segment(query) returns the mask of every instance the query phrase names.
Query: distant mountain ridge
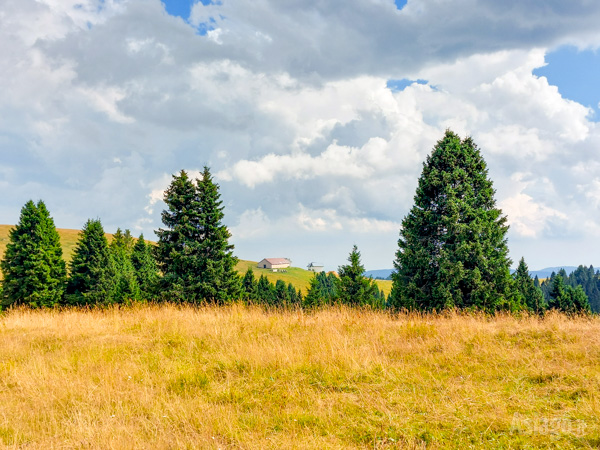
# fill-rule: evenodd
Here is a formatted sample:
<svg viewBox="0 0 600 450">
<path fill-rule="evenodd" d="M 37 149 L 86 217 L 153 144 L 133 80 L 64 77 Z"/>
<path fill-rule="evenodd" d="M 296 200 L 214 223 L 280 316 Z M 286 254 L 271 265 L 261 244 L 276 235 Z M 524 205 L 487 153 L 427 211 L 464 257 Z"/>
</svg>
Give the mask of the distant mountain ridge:
<svg viewBox="0 0 600 450">
<path fill-rule="evenodd" d="M 549 278 L 553 272 L 558 273 L 562 269 L 564 269 L 568 275 L 578 268 L 575 266 L 558 266 L 556 267 L 550 267 L 534 271 L 530 271 L 531 278 L 537 276 L 541 279 L 544 278 Z"/>
<path fill-rule="evenodd" d="M 374 270 L 366 271 L 364 274 L 365 277 L 371 277 L 375 279 L 388 279 L 393 271 L 395 270 L 393 269 L 381 269 L 379 270 Z"/>
<path fill-rule="evenodd" d="M 558 266 L 554 267 L 549 267 L 534 271 L 530 271 L 531 278 L 536 276 L 540 279 L 549 278 L 553 272 L 558 273 L 562 269 L 564 269 L 568 275 L 578 268 L 575 266 Z M 394 269 L 382 269 L 378 270 L 370 270 L 365 272 L 364 275 L 367 277 L 371 277 L 375 279 L 389 279 L 390 276 Z M 594 265 L 594 268 L 598 268 L 598 266 Z"/>
</svg>

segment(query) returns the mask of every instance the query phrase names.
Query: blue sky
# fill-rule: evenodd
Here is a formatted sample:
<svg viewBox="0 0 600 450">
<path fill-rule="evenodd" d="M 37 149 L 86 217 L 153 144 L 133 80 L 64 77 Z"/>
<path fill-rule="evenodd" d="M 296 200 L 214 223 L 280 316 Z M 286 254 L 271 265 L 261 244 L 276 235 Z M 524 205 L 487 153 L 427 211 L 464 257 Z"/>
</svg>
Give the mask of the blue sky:
<svg viewBox="0 0 600 450">
<path fill-rule="evenodd" d="M 566 2 L 471 0 L 347 0 L 343 2 L 262 0 L 205 2 L 146 0 L 4 0 L 0 5 L 0 118 L 0 188 L 7 193 L 0 204 L 0 223 L 15 224 L 21 207 L 30 199 L 44 199 L 59 228 L 81 228 L 88 218 L 100 218 L 108 232 L 127 228 L 150 239 L 161 225 L 162 195 L 173 174 L 184 168 L 194 175 L 208 164 L 220 186 L 237 257 L 254 261 L 267 257 L 290 257 L 296 267 L 321 260 L 329 271 L 344 263 L 355 243 L 367 269 L 391 268 L 402 219 L 410 209 L 423 162 L 446 128 L 474 138 L 486 159 L 498 202 L 509 222 L 509 247 L 515 263 L 523 256 L 532 269 L 562 265 L 597 264 L 600 251 L 600 151 L 599 91 L 600 3 L 580 0 Z"/>
<path fill-rule="evenodd" d="M 534 74 L 546 77 L 550 84 L 557 86 L 560 92 L 564 97 L 575 101 L 594 109 L 594 121 L 600 120 L 600 52 L 596 49 L 579 50 L 574 46 L 564 46 L 546 54 L 547 65 L 535 70 Z"/>
<path fill-rule="evenodd" d="M 195 1 L 193 0 L 163 0 L 164 5 L 167 12 L 172 15 L 180 17 L 186 20 L 188 19 L 190 14 L 191 8 Z M 207 1 L 203 3 L 208 3 Z"/>
</svg>

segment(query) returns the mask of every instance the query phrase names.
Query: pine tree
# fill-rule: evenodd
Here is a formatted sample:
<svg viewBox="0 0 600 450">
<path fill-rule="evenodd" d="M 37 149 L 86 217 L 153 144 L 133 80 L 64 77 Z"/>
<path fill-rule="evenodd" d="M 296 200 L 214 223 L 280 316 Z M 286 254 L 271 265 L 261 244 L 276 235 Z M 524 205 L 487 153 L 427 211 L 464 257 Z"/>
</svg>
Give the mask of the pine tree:
<svg viewBox="0 0 600 450">
<path fill-rule="evenodd" d="M 320 273 L 315 274 L 310 280 L 309 287 L 307 293 L 302 302 L 303 306 L 307 308 L 316 308 L 325 305 L 327 301 L 327 293 L 324 291 L 323 286 L 319 279 Z"/>
<path fill-rule="evenodd" d="M 179 176 L 175 176 L 164 197 L 168 210 L 163 211 L 162 219 L 167 228 L 158 230 L 157 260 L 163 273 L 162 288 L 168 295 L 180 300 L 193 301 L 208 301 L 218 303 L 238 298 L 241 293 L 241 281 L 235 269 L 237 259 L 233 255 L 233 246 L 228 243 L 230 234 L 226 226 L 222 224 L 223 208 L 218 190 L 219 186 L 213 182 L 209 169 L 205 167 L 201 179 L 192 182 L 185 171 L 181 171 Z"/>
<path fill-rule="evenodd" d="M 249 302 L 253 302 L 257 300 L 257 282 L 254 276 L 254 273 L 251 267 L 248 268 L 243 278 L 242 283 L 243 294 L 242 295 L 245 300 Z"/>
<path fill-rule="evenodd" d="M 302 295 L 300 289 L 296 290 L 292 283 L 288 283 L 287 290 L 288 288 L 288 296 L 290 300 L 290 305 L 294 306 L 298 306 L 301 304 L 302 300 Z"/>
<path fill-rule="evenodd" d="M 523 302 L 530 311 L 537 314 L 543 313 L 546 307 L 543 294 L 540 288 L 535 286 L 534 280 L 530 276 L 528 268 L 523 258 L 521 258 L 518 268 L 514 274 L 515 286 L 522 299 Z"/>
<path fill-rule="evenodd" d="M 65 290 L 67 273 L 65 262 L 62 257 L 62 250 L 59 236 L 52 219 L 45 205 L 41 200 L 36 204 L 30 200 L 22 208 L 19 222 L 16 227 L 10 230 L 9 239 L 3 259 L 0 264 L 4 278 L 2 282 L 2 294 L 0 302 L 0 308 L 12 305 L 28 305 L 32 307 L 44 307 L 53 306 L 61 302 Z"/>
<path fill-rule="evenodd" d="M 113 282 L 115 273 L 114 264 L 110 254 L 108 243 L 100 220 L 90 220 L 86 222 L 79 236 L 70 266 L 70 271 L 67 286 L 66 303 L 73 305 L 108 304 L 113 302 L 114 286 Z"/>
<path fill-rule="evenodd" d="M 290 298 L 288 288 L 284 281 L 280 279 L 278 279 L 275 284 L 275 297 L 277 306 L 287 306 L 290 302 Z"/>
<path fill-rule="evenodd" d="M 591 309 L 594 313 L 600 312 L 600 279 L 593 266 L 587 267 L 580 265 L 576 270 L 569 275 L 568 284 L 574 287 L 580 285 L 588 298 Z"/>
<path fill-rule="evenodd" d="M 590 313 L 591 309 L 586 295 L 581 286 L 573 287 L 566 284 L 565 281 L 568 278 L 563 268 L 551 279 L 550 296 L 550 300 L 548 306 L 549 309 L 554 309 L 569 314 Z"/>
<path fill-rule="evenodd" d="M 363 276 L 365 270 L 360 260 L 360 253 L 355 244 L 347 261 L 351 264 L 339 266 L 338 271 L 339 278 L 337 281 L 337 290 L 339 302 L 350 305 L 373 305 L 379 296 L 379 290 L 375 282 L 371 279 Z"/>
<path fill-rule="evenodd" d="M 200 231 L 200 207 L 194 183 L 188 176 L 186 172 L 182 170 L 178 176 L 174 176 L 171 184 L 164 194 L 164 201 L 169 209 L 162 211 L 162 221 L 166 228 L 155 231 L 159 239 L 156 249 L 156 258 L 159 268 L 162 272 L 162 277 L 160 281 L 160 289 L 163 296 L 173 301 L 195 300 L 197 296 L 194 287 L 196 275 L 194 264 L 198 251 L 198 242 L 201 238 Z"/>
<path fill-rule="evenodd" d="M 332 273 L 318 272 L 311 278 L 308 291 L 302 302 L 303 306 L 310 308 L 333 304 L 338 299 L 337 284 L 337 277 Z"/>
<path fill-rule="evenodd" d="M 256 293 L 256 299 L 257 303 L 268 305 L 275 305 L 276 301 L 275 287 L 267 278 L 263 273 L 259 279 L 257 284 Z"/>
<path fill-rule="evenodd" d="M 198 267 L 200 278 L 199 288 L 201 297 L 212 302 L 222 303 L 228 300 L 240 298 L 241 290 L 241 280 L 235 268 L 238 260 L 233 254 L 233 245 L 228 242 L 231 235 L 226 226 L 221 223 L 224 217 L 222 202 L 220 197 L 218 184 L 214 183 L 209 168 L 205 166 L 202 174 L 202 178 L 197 180 L 197 188 L 201 211 L 201 224 L 202 238 L 200 242 L 200 267 Z"/>
<path fill-rule="evenodd" d="M 506 240 L 508 225 L 500 209 L 496 208 L 493 185 L 489 179 L 486 164 L 478 148 L 471 138 L 462 139 L 447 129 L 445 136 L 436 145 L 424 164 L 415 197 L 415 204 L 403 221 L 396 255 L 392 292 L 389 299 L 392 307 L 425 310 L 442 310 L 448 308 L 464 308 L 488 311 L 519 308 L 509 270 L 510 262 Z"/>
<path fill-rule="evenodd" d="M 131 259 L 134 245 L 134 240 L 129 230 L 124 233 L 118 228 L 109 247 L 113 271 L 111 294 L 113 303 L 121 303 L 139 300 L 141 295 L 140 288 L 136 275 L 135 269 Z"/>
<path fill-rule="evenodd" d="M 135 273 L 136 278 L 140 289 L 140 299 L 148 301 L 155 298 L 159 277 L 156 262 L 152 253 L 152 247 L 146 243 L 142 233 L 135 243 L 132 250 L 131 256 L 131 260 Z"/>
</svg>

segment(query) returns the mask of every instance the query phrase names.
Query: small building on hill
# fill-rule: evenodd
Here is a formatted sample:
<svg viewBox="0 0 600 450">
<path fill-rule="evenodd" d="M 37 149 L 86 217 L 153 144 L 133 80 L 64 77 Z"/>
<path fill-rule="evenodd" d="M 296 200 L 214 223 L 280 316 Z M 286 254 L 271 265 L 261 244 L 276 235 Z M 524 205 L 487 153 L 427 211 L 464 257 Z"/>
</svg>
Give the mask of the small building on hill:
<svg viewBox="0 0 600 450">
<path fill-rule="evenodd" d="M 284 269 L 290 267 L 291 261 L 287 258 L 265 258 L 258 263 L 256 267 L 263 269 L 269 269 L 275 271 L 279 269 Z"/>
<path fill-rule="evenodd" d="M 307 266 L 307 270 L 315 272 L 323 272 L 324 270 L 324 265 L 316 262 L 312 262 Z"/>
</svg>

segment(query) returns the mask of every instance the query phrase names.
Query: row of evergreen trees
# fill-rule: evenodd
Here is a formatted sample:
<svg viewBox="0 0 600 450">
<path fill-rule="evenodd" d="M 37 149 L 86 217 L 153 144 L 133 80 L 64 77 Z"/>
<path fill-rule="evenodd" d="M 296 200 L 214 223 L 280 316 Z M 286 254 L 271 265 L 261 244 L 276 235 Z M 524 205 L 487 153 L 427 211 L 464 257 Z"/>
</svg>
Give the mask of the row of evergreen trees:
<svg viewBox="0 0 600 450">
<path fill-rule="evenodd" d="M 88 220 L 82 230 L 75 248 L 69 272 L 63 257 L 58 233 L 43 200 L 36 203 L 29 201 L 22 208 L 19 224 L 9 232 L 9 240 L 4 257 L 0 264 L 3 274 L 1 307 L 23 304 L 33 307 L 49 307 L 59 305 L 109 304 L 153 298 L 157 288 L 158 274 L 151 248 L 145 241 L 142 234 L 136 241 L 127 230 L 124 234 L 119 228 L 109 246 L 100 220 Z"/>
<path fill-rule="evenodd" d="M 364 268 L 360 259 L 360 252 L 355 244 L 347 260 L 350 264 L 339 266 L 337 276 L 331 272 L 327 274 L 323 272 L 318 273 L 311 279 L 308 291 L 303 303 L 307 307 L 317 307 L 334 304 L 342 304 L 354 306 L 367 306 L 380 309 L 386 307 L 386 298 L 384 292 L 380 290 L 374 280 L 364 276 Z"/>
<path fill-rule="evenodd" d="M 387 300 L 373 280 L 364 277 L 358 249 L 354 246 L 347 264 L 339 267 L 339 276 L 321 273 L 314 276 L 305 298 L 292 286 L 280 281 L 273 285 L 263 276 L 257 281 L 250 270 L 243 278 L 238 275 L 228 229 L 222 222 L 224 215 L 218 187 L 206 166 L 200 178 L 192 180 L 184 170 L 175 175 L 163 198 L 167 207 L 162 214 L 163 227 L 156 231 L 158 244 L 150 247 L 141 236 L 135 243 L 129 232 L 118 231 L 109 247 L 99 220 L 89 220 L 81 233 L 68 275 L 54 224 L 43 202 L 28 202 L 23 208 L 19 224 L 13 229 L 1 267 L 4 274 L 2 301 L 3 306 L 22 303 L 34 306 L 107 304 L 140 299 L 161 299 L 179 302 L 207 302 L 218 304 L 241 299 L 273 305 L 300 305 L 312 307 L 335 303 L 383 308 L 434 311 L 452 308 L 482 310 L 487 312 L 528 310 L 540 314 L 551 308 L 569 313 L 590 312 L 590 306 L 586 292 L 593 294 L 595 305 L 599 299 L 597 276 L 582 269 L 572 280 L 562 274 L 553 277 L 548 284 L 536 285 L 522 259 L 515 274 L 511 277 L 506 234 L 508 230 L 506 218 L 496 206 L 493 187 L 482 155 L 471 138 L 461 139 L 449 129 L 425 161 L 414 200 L 415 204 L 403 221 L 396 256 L 392 290 Z M 578 283 L 586 283 L 585 291 Z"/>
<path fill-rule="evenodd" d="M 569 293 L 575 303 L 583 301 L 582 294 L 577 292 L 580 288 L 587 298 L 590 310 L 595 313 L 600 313 L 600 272 L 596 271 L 593 266 L 587 267 L 581 265 L 574 271 L 568 275 L 564 269 L 560 269 L 558 273 L 553 272 L 549 278 L 540 283 L 536 276 L 535 282 L 536 286 L 540 287 L 546 302 L 550 305 L 555 303 L 556 294 L 560 292 Z M 584 308 L 588 307 L 584 301 Z"/>
<path fill-rule="evenodd" d="M 242 279 L 234 268 L 238 260 L 232 254 L 233 246 L 228 243 L 229 231 L 222 223 L 223 209 L 217 185 L 213 182 L 209 169 L 205 168 L 201 179 L 191 180 L 185 171 L 174 177 L 164 197 L 167 208 L 161 216 L 166 227 L 157 231 L 159 240 L 156 246 L 147 244 L 142 235 L 136 240 L 126 231 L 118 229 L 109 245 L 100 220 L 89 220 L 81 230 L 68 273 L 55 225 L 44 203 L 29 201 L 22 209 L 19 223 L 10 233 L 10 239 L 1 267 L 4 275 L 2 297 L 2 306 L 25 304 L 34 307 L 62 305 L 105 305 L 143 300 L 166 300 L 180 302 L 205 302 L 222 303 L 233 300 L 277 306 L 312 307 L 335 303 L 385 306 L 385 297 L 373 281 L 362 276 L 364 269 L 360 262 L 360 254 L 355 246 L 349 258 L 350 265 L 340 266 L 340 277 L 320 273 L 313 279 L 306 297 L 290 283 L 279 280 L 273 285 L 263 274 L 257 281 L 250 268 Z"/>
</svg>

